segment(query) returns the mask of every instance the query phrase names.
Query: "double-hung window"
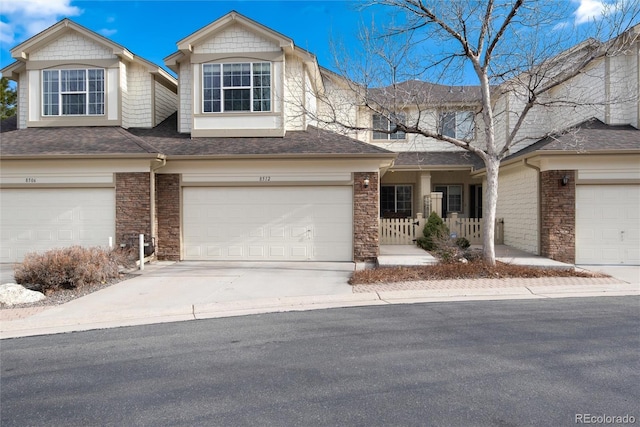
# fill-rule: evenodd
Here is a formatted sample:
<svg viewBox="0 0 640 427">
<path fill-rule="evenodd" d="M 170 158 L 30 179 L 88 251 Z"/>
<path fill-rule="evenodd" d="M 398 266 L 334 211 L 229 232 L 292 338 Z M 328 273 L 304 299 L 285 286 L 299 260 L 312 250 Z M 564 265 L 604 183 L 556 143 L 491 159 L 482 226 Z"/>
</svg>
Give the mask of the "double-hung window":
<svg viewBox="0 0 640 427">
<path fill-rule="evenodd" d="M 383 132 L 380 130 L 385 130 L 391 132 L 395 128 L 395 124 L 391 123 L 384 115 L 374 114 L 372 118 L 373 136 L 373 140 L 401 140 L 405 139 L 405 132 L 395 130 L 397 131 L 390 133 Z M 400 121 L 404 121 L 404 115 L 399 115 L 397 116 Z"/>
<path fill-rule="evenodd" d="M 442 135 L 463 140 L 469 140 L 473 139 L 474 133 L 474 113 L 471 111 L 458 111 L 456 112 L 442 112 L 440 115 L 440 130 Z"/>
<path fill-rule="evenodd" d="M 43 116 L 74 115 L 103 115 L 105 100 L 105 76 L 104 69 L 66 69 L 64 70 L 44 70 L 42 75 L 43 81 Z"/>
<path fill-rule="evenodd" d="M 411 185 L 383 185 L 380 189 L 380 201 L 381 217 L 408 217 L 412 216 L 412 201 L 413 193 Z"/>
<path fill-rule="evenodd" d="M 271 111 L 271 63 L 231 63 L 229 64 L 203 64 L 203 109 L 204 113 L 221 112 L 253 111 L 258 112 Z"/>
</svg>

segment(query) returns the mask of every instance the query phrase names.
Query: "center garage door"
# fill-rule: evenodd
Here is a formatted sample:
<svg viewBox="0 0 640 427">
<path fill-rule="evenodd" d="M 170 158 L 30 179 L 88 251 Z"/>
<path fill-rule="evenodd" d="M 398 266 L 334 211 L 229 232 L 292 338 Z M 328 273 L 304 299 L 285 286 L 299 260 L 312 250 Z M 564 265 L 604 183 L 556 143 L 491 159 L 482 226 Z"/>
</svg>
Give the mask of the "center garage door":
<svg viewBox="0 0 640 427">
<path fill-rule="evenodd" d="M 634 265 L 640 265 L 640 185 L 576 185 L 576 264 L 613 265 L 617 264 Z"/>
<path fill-rule="evenodd" d="M 0 254 L 0 262 L 20 262 L 27 252 L 42 252 L 53 248 L 77 245 L 107 247 L 110 238 L 115 237 L 115 196 L 113 188 L 58 188 L 0 189 L 1 225 Z"/>
<path fill-rule="evenodd" d="M 183 230 L 184 256 L 186 260 L 245 260 L 268 261 L 351 261 L 353 252 L 352 246 L 353 232 L 353 209 L 352 188 L 348 186 L 338 187 L 330 186 L 302 187 L 183 187 Z"/>
</svg>

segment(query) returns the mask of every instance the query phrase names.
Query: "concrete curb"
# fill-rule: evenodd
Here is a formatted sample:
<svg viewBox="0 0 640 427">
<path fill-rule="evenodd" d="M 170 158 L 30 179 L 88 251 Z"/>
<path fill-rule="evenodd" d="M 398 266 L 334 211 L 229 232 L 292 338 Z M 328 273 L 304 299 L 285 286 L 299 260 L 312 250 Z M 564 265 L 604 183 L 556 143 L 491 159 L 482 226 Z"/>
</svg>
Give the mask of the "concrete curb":
<svg viewBox="0 0 640 427">
<path fill-rule="evenodd" d="M 562 286 L 518 286 L 498 288 L 448 289 L 393 291 L 331 295 L 273 298 L 202 304 L 152 310 L 147 309 L 96 313 L 90 318 L 77 318 L 65 317 L 59 306 L 27 318 L 5 321 L 0 324 L 0 339 L 3 339 L 121 327 L 239 316 L 257 314 L 366 306 L 441 302 L 562 298 L 616 296 L 640 296 L 640 283 L 632 284 L 621 282 L 613 284 L 593 284 Z"/>
</svg>

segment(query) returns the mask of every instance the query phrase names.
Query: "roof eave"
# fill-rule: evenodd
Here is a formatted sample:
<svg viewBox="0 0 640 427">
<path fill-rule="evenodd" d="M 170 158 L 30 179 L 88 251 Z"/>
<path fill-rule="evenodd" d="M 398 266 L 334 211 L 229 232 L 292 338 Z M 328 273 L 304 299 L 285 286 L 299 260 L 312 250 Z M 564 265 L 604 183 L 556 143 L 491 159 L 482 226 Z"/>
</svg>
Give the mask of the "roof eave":
<svg viewBox="0 0 640 427">
<path fill-rule="evenodd" d="M 628 154 L 640 155 L 640 149 L 610 149 L 608 150 L 593 150 L 589 151 L 561 150 L 539 150 L 528 153 L 521 156 L 518 156 L 500 163 L 501 168 L 520 163 L 537 158 L 560 156 L 564 156 L 579 155 L 584 156 L 607 155 L 630 155 Z M 482 175 L 486 173 L 486 168 L 483 167 L 474 171 L 471 175 Z"/>
<path fill-rule="evenodd" d="M 167 158 L 164 154 L 154 153 L 124 154 L 126 153 L 106 153 L 104 154 L 47 154 L 43 155 L 39 154 L 29 155 L 4 155 L 0 156 L 0 161 L 29 160 L 75 160 L 98 159 L 115 159 L 119 160 L 128 159 L 132 159 L 136 160 L 143 159 L 163 159 Z"/>
<path fill-rule="evenodd" d="M 393 161 L 397 157 L 397 153 L 351 153 L 347 154 L 329 153 L 297 153 L 275 154 L 222 154 L 200 155 L 167 155 L 167 160 L 228 160 L 235 159 L 242 160 L 265 159 L 346 159 L 354 159 L 358 158 L 363 159 L 386 159 Z"/>
</svg>

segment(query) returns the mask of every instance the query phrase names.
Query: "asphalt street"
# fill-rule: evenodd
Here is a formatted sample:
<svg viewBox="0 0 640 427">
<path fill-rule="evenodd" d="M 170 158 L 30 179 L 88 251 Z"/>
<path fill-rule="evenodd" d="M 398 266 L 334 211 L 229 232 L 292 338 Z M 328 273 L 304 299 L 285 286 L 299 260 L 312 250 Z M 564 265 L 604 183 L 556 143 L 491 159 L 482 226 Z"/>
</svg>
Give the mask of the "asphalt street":
<svg viewBox="0 0 640 427">
<path fill-rule="evenodd" d="M 3 340 L 1 344 L 0 410 L 2 426 L 161 426 L 165 425 L 276 426 L 350 425 L 357 426 L 549 426 L 576 425 L 576 420 L 628 416 L 640 424 L 640 350 L 640 297 L 608 297 L 540 300 L 490 301 L 396 305 L 268 314 Z"/>
</svg>

